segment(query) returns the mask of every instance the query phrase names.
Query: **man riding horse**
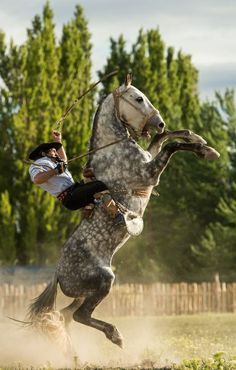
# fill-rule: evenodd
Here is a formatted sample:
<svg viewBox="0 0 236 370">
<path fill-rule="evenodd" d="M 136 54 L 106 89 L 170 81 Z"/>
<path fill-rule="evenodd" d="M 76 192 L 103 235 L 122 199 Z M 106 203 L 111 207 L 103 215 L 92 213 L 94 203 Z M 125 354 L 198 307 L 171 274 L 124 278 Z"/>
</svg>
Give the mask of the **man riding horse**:
<svg viewBox="0 0 236 370">
<path fill-rule="evenodd" d="M 41 188 L 49 193 L 60 201 L 64 207 L 70 210 L 75 210 L 94 204 L 95 198 L 94 199 L 95 194 L 105 191 L 107 187 L 104 183 L 95 179 L 91 168 L 85 168 L 83 172 L 84 177 L 89 180 L 86 182 L 82 181 L 79 183 L 74 181 L 72 175 L 67 167 L 67 156 L 64 148 L 62 144 L 62 136 L 60 132 L 55 130 L 52 132 L 53 142 L 43 143 L 38 146 L 30 153 L 29 158 L 30 160 L 34 161 L 29 170 L 30 176 L 32 181 Z M 104 208 L 108 213 L 113 215 L 116 225 L 124 223 L 123 216 L 116 207 L 114 202 L 108 195 L 109 203 L 104 203 Z"/>
<path fill-rule="evenodd" d="M 159 112 L 142 92 L 131 85 L 131 79 L 127 77 L 125 83 L 107 96 L 99 106 L 95 115 L 90 143 L 90 155 L 87 167 L 92 167 L 96 178 L 102 183 L 106 183 L 113 198 L 125 214 L 125 221 L 130 214 L 130 218 L 141 219 L 147 206 L 153 188 L 159 184 L 161 175 L 167 166 L 172 156 L 179 151 L 188 151 L 194 153 L 202 160 L 216 160 L 220 155 L 215 149 L 208 146 L 203 138 L 189 130 L 165 131 L 165 124 Z M 94 317 L 93 313 L 96 308 L 109 293 L 115 277 L 112 267 L 112 259 L 115 254 L 126 242 L 131 235 L 127 227 L 117 227 L 114 221 L 99 207 L 95 207 L 93 215 L 90 219 L 84 219 L 63 246 L 58 264 L 53 277 L 45 289 L 33 302 L 30 307 L 28 318 L 35 327 L 39 328 L 39 324 L 45 331 L 44 317 L 51 317 L 55 311 L 55 303 L 58 284 L 65 295 L 75 300 L 61 311 L 62 320 L 58 320 L 67 336 L 64 325 L 73 320 L 101 331 L 114 344 L 122 347 L 122 336 L 115 325 Z M 141 137 L 147 135 L 151 127 L 157 132 L 146 151 L 135 141 Z M 56 162 L 50 158 L 51 179 L 62 176 L 55 167 Z M 174 141 L 162 146 L 168 139 L 176 139 L 182 141 Z M 108 144 L 119 139 L 116 145 L 111 148 Z M 41 153 L 38 161 L 43 161 L 46 156 Z M 99 153 L 93 150 L 107 146 Z M 56 187 L 58 193 L 64 189 Z M 57 149 L 61 149 L 60 143 Z"/>
</svg>

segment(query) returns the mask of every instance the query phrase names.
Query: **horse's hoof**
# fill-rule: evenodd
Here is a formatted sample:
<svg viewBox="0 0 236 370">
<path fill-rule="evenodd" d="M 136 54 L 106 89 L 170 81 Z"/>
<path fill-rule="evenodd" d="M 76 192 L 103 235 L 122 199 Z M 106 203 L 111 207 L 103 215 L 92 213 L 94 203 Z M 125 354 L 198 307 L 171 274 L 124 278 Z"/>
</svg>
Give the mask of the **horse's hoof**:
<svg viewBox="0 0 236 370">
<path fill-rule="evenodd" d="M 206 140 L 201 137 L 200 135 L 196 134 L 193 132 L 189 130 L 188 129 L 186 140 L 187 142 L 196 143 L 207 144 Z"/>
<path fill-rule="evenodd" d="M 106 330 L 105 334 L 107 338 L 108 339 L 113 343 L 117 345 L 121 348 L 123 348 L 123 338 L 121 334 L 116 327 L 113 326 Z"/>
<path fill-rule="evenodd" d="M 219 158 L 220 157 L 220 153 L 215 150 L 215 149 L 211 147 L 205 146 L 204 149 L 204 156 L 203 158 L 207 160 L 215 160 Z"/>
</svg>

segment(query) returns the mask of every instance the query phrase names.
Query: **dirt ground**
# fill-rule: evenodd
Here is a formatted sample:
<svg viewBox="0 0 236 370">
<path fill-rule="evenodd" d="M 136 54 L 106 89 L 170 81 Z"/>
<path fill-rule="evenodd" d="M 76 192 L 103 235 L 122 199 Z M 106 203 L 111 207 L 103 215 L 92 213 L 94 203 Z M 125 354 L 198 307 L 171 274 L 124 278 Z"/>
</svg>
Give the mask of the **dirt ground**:
<svg viewBox="0 0 236 370">
<path fill-rule="evenodd" d="M 102 333 L 74 322 L 71 326 L 71 334 L 73 343 L 77 353 L 77 358 L 66 359 L 61 350 L 54 344 L 26 328 L 22 327 L 6 318 L 2 318 L 0 322 L 0 366 L 27 367 L 76 367 L 81 366 L 89 368 L 116 368 L 120 367 L 146 368 L 155 368 L 170 369 L 173 363 L 179 363 L 185 358 L 207 358 L 218 352 L 225 352 L 227 356 L 236 355 L 236 315 L 231 314 L 219 315 L 203 315 L 193 316 L 151 317 L 136 317 L 106 318 L 106 320 L 117 325 L 124 337 L 124 348 L 121 349 L 108 341 Z"/>
</svg>

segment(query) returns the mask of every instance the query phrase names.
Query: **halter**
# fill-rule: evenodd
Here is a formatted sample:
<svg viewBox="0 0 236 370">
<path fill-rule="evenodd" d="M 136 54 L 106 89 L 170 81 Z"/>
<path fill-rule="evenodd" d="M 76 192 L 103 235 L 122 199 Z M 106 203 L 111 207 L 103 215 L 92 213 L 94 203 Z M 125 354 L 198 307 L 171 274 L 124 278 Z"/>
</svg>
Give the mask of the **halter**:
<svg viewBox="0 0 236 370">
<path fill-rule="evenodd" d="M 115 109 L 118 119 L 122 122 L 124 126 L 136 136 L 138 137 L 142 135 L 143 130 L 146 124 L 149 119 L 156 115 L 157 111 L 156 109 L 153 109 L 151 113 L 149 114 L 144 113 L 140 108 L 131 102 L 126 98 L 125 99 L 124 94 L 128 91 L 127 87 L 123 92 L 119 92 L 119 87 L 112 92 L 114 100 L 115 105 Z M 133 128 L 130 124 L 122 119 L 120 115 L 119 102 L 120 99 L 122 99 L 127 103 L 132 106 L 135 110 L 139 111 L 144 118 L 143 122 L 141 126 L 141 129 L 137 130 Z"/>
</svg>

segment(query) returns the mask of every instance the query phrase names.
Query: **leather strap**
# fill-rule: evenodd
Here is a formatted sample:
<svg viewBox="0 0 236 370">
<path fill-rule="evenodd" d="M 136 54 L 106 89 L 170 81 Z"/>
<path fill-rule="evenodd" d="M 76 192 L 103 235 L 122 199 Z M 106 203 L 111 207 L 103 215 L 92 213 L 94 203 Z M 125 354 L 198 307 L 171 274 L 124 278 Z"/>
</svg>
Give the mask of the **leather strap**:
<svg viewBox="0 0 236 370">
<path fill-rule="evenodd" d="M 131 128 L 135 133 L 136 135 L 141 136 L 143 130 L 148 120 L 152 118 L 153 116 L 157 114 L 157 110 L 155 109 L 154 108 L 150 114 L 148 114 L 144 113 L 140 108 L 127 99 L 124 95 L 128 90 L 129 89 L 126 89 L 122 92 L 120 94 L 119 89 L 119 87 L 112 92 L 115 105 L 115 108 L 118 119 L 127 127 Z M 134 128 L 129 125 L 129 123 L 121 119 L 119 105 L 119 99 L 123 99 L 124 101 L 130 105 L 135 109 L 140 112 L 141 116 L 142 114 L 144 118 L 141 129 L 138 130 L 140 131 L 135 130 Z"/>
<path fill-rule="evenodd" d="M 132 196 L 147 197 L 149 197 L 152 190 L 152 188 L 150 187 L 144 187 L 146 188 L 133 189 L 132 192 Z"/>
</svg>

